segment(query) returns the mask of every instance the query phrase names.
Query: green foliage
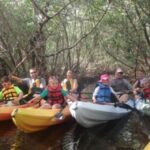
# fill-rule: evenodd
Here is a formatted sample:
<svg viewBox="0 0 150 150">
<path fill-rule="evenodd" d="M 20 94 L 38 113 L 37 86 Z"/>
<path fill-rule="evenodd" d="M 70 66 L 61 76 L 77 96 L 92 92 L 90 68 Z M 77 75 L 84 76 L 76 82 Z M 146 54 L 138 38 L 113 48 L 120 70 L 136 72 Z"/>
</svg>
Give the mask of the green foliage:
<svg viewBox="0 0 150 150">
<path fill-rule="evenodd" d="M 30 57 L 24 63 L 26 69 L 33 64 L 33 58 L 42 63 L 41 58 L 46 60 L 45 66 L 48 68 L 48 72 L 55 68 L 60 69 L 65 68 L 65 69 L 76 66 L 78 68 L 84 68 L 90 66 L 99 66 L 106 67 L 110 66 L 114 67 L 121 64 L 130 68 L 133 69 L 137 66 L 141 67 L 149 68 L 149 61 L 150 47 L 150 36 L 149 32 L 150 28 L 149 7 L 150 1 L 146 0 L 142 1 L 138 0 L 113 0 L 115 1 L 107 0 L 76 0 L 72 1 L 66 0 L 63 1 L 59 0 L 45 0 L 47 1 L 39 0 L 7 0 L 3 1 L 0 1 L 0 11 L 1 9 L 0 17 L 2 18 L 0 21 L 0 34 L 7 46 L 5 46 L 2 40 L 0 42 L 1 47 L 8 50 L 8 56 L 2 54 L 1 58 L 6 58 L 10 66 L 13 67 L 19 62 L 26 53 L 26 47 L 30 50 L 41 42 L 43 42 L 42 46 L 34 51 L 32 59 Z M 38 30 L 42 36 L 41 41 L 36 41 L 35 45 L 31 45 L 31 39 L 33 39 Z M 34 1 L 38 5 L 34 6 Z M 13 59 L 9 59 L 11 55 Z M 10 49 L 12 53 L 9 53 Z M 14 63 L 11 63 L 14 59 Z"/>
</svg>

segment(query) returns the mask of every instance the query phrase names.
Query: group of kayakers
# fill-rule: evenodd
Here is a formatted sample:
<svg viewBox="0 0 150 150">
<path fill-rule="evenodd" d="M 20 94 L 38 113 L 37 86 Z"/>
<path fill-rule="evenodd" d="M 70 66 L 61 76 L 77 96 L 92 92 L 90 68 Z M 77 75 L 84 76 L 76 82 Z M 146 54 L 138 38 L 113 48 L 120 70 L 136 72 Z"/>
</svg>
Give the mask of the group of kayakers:
<svg viewBox="0 0 150 150">
<path fill-rule="evenodd" d="M 23 78 L 23 79 L 13 75 L 9 76 L 4 76 L 1 80 L 2 89 L 0 93 L 0 100 L 4 102 L 8 106 L 12 105 L 16 105 L 26 103 L 34 103 L 35 105 L 40 103 L 40 107 L 43 108 L 59 108 L 63 106 L 66 100 L 78 100 L 78 83 L 77 79 L 74 79 L 72 70 L 68 70 L 66 74 L 66 78 L 60 82 L 57 76 L 50 76 L 48 80 L 48 85 L 46 85 L 46 82 L 44 78 L 39 77 L 39 73 L 37 69 L 32 67 L 29 71 L 30 77 L 28 78 Z M 92 99 L 94 103 L 111 103 L 117 101 L 122 103 L 126 103 L 129 99 L 150 99 L 150 78 L 145 76 L 145 75 L 143 71 L 137 71 L 137 80 L 132 86 L 128 80 L 124 78 L 124 73 L 122 69 L 121 68 L 117 68 L 115 72 L 115 75 L 113 79 L 110 75 L 105 73 L 100 75 L 100 79 L 97 83 L 95 89 L 93 93 Z M 15 86 L 14 85 L 12 81 L 16 81 L 18 83 L 27 85 L 27 86 L 29 90 L 28 92 L 25 96 L 22 91 L 19 87 Z"/>
<path fill-rule="evenodd" d="M 58 77 L 53 75 L 50 76 L 48 80 L 48 85 L 46 85 L 46 82 L 44 78 L 40 78 L 38 72 L 39 71 L 35 68 L 31 68 L 29 71 L 30 77 L 28 78 L 24 78 L 22 79 L 18 77 L 13 75 L 9 76 L 4 76 L 1 80 L 2 87 L 3 87 L 0 93 L 0 101 L 3 101 L 5 106 L 18 105 L 18 104 L 31 103 L 39 106 L 38 102 L 40 103 L 40 107 L 43 108 L 60 108 L 65 102 L 65 100 L 70 99 L 77 99 L 77 91 L 78 85 L 77 80 L 73 78 L 73 74 L 71 70 L 67 71 L 66 77 L 60 84 Z M 15 86 L 14 85 L 12 81 L 16 81 L 18 83 L 27 85 L 27 86 L 29 90 L 27 94 L 25 95 L 24 96 L 22 91 L 19 87 Z"/>
<path fill-rule="evenodd" d="M 136 75 L 137 79 L 133 85 L 126 79 L 124 77 L 124 73 L 122 69 L 121 68 L 117 68 L 115 72 L 115 75 L 113 79 L 107 74 L 103 74 L 101 75 L 93 94 L 93 98 L 92 98 L 94 103 L 111 103 L 115 101 L 117 101 L 121 103 L 127 103 L 127 101 L 131 100 L 135 100 L 135 102 L 139 100 L 143 100 L 149 99 L 150 101 L 150 78 L 146 76 L 144 72 L 140 70 L 136 72 Z"/>
</svg>

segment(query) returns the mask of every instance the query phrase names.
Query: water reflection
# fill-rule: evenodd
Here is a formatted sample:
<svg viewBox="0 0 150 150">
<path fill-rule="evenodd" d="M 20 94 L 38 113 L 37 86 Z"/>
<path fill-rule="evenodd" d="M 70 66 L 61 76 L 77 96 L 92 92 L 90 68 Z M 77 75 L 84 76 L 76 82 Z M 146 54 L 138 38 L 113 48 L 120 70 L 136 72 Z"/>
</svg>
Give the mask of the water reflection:
<svg viewBox="0 0 150 150">
<path fill-rule="evenodd" d="M 135 112 L 133 112 L 131 116 L 130 117 L 130 118 L 127 123 L 118 135 L 117 134 L 116 140 L 119 140 L 116 143 L 117 147 L 124 148 L 129 148 L 135 150 L 143 150 L 144 145 L 148 142 L 148 140 L 147 135 L 143 132 L 144 128 L 143 125 L 144 123 L 143 118 L 139 113 Z"/>
<path fill-rule="evenodd" d="M 11 121 L 7 122 L 1 122 L 0 125 L 1 130 L 0 131 L 0 150 L 40 150 L 61 150 L 62 144 L 62 140 L 65 133 L 66 132 L 67 132 L 71 129 L 73 124 L 75 124 L 75 122 L 73 119 L 68 122 L 60 126 L 61 125 L 50 127 L 49 129 L 34 133 L 30 134 L 22 133 L 24 132 L 19 131 Z"/>
<path fill-rule="evenodd" d="M 106 124 L 102 124 L 96 127 L 88 129 L 82 127 L 76 123 L 73 119 L 66 123 L 62 125 L 55 126 L 43 131 L 30 134 L 26 134 L 16 129 L 12 122 L 1 122 L 0 125 L 1 128 L 0 133 L 0 150 L 31 150 L 29 149 L 36 150 L 62 150 L 60 149 L 67 150 L 143 150 L 143 148 L 148 142 L 148 136 L 150 133 L 150 118 L 142 116 L 135 112 L 130 115 L 125 117 L 120 120 L 110 122 Z"/>
<path fill-rule="evenodd" d="M 113 145 L 109 138 L 109 135 L 112 134 L 108 131 L 114 128 L 112 127 L 115 126 L 117 122 L 112 122 L 108 124 L 102 124 L 96 127 L 88 129 L 81 127 L 80 125 L 74 126 L 73 130 L 72 130 L 65 134 L 63 142 L 63 150 L 97 150 L 103 149 L 104 150 L 110 149 L 112 150 Z M 110 134 L 108 134 L 109 132 Z"/>
<path fill-rule="evenodd" d="M 84 128 L 78 125 L 79 126 L 74 126 L 70 131 L 65 134 L 63 142 L 63 150 L 114 150 L 143 150 L 144 146 L 147 144 L 148 140 L 148 136 L 146 136 L 150 133 L 147 129 L 146 131 L 147 135 L 144 131 L 146 127 L 142 125 L 145 124 L 144 119 L 143 121 L 143 116 L 140 116 L 137 112 L 133 112 L 133 113 L 126 117 L 121 119 L 121 120 L 109 122 L 110 123 L 100 125 L 96 127 L 89 129 Z"/>
<path fill-rule="evenodd" d="M 62 140 L 64 133 L 71 129 L 73 122 L 75 121 L 71 121 L 69 122 L 64 124 L 60 126 L 61 125 L 50 127 L 49 129 L 34 133 L 27 134 L 22 132 L 18 130 L 17 130 L 16 134 L 14 138 L 14 144 L 11 145 L 11 150 L 31 150 L 29 149 L 38 150 L 61 150 L 61 146 Z"/>
<path fill-rule="evenodd" d="M 0 150 L 9 150 L 10 148 L 10 146 L 13 142 L 13 138 L 15 134 L 16 130 L 16 128 L 12 122 L 10 121 L 6 121 L 4 122 L 0 122 Z"/>
<path fill-rule="evenodd" d="M 62 150 L 60 149 L 67 150 L 143 150 L 143 147 L 147 144 L 149 140 L 148 138 L 150 134 L 150 117 L 142 116 L 144 115 L 134 112 L 120 120 L 110 122 L 106 124 L 102 124 L 96 127 L 88 129 L 82 127 L 76 123 L 73 119 L 66 123 L 62 125 L 55 126 L 43 131 L 35 133 L 30 134 L 26 134 L 16 129 L 16 128 L 11 121 L 7 122 L 0 122 L 0 150 Z"/>
</svg>

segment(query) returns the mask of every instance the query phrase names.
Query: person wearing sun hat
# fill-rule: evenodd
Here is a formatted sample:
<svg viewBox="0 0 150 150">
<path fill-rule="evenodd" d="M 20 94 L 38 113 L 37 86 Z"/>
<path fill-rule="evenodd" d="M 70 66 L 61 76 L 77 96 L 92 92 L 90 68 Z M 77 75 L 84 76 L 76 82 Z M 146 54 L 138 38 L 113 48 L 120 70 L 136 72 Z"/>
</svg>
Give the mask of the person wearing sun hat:
<svg viewBox="0 0 150 150">
<path fill-rule="evenodd" d="M 115 77 L 111 82 L 111 86 L 118 96 L 118 97 L 121 103 L 122 102 L 127 102 L 129 98 L 129 94 L 128 93 L 132 91 L 132 86 L 129 82 L 128 80 L 123 77 L 123 73 L 124 73 L 122 69 L 121 68 L 117 68 L 115 72 Z"/>
<path fill-rule="evenodd" d="M 92 99 L 94 103 L 111 103 L 112 101 L 112 97 L 113 93 L 115 96 L 115 93 L 111 87 L 108 85 L 110 84 L 109 75 L 107 74 L 102 74 L 100 77 L 99 83 L 98 85 L 95 89 L 93 93 L 93 95 Z"/>
</svg>

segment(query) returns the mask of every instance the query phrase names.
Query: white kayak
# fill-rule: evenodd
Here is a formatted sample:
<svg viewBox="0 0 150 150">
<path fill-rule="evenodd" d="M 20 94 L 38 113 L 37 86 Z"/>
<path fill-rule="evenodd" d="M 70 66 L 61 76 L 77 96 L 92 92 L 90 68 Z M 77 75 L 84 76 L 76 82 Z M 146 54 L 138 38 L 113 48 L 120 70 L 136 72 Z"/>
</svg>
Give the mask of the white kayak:
<svg viewBox="0 0 150 150">
<path fill-rule="evenodd" d="M 116 107 L 112 104 L 96 104 L 91 102 L 75 101 L 70 104 L 69 109 L 71 113 L 71 114 L 79 124 L 87 128 L 89 128 L 97 125 L 100 124 L 108 122 L 108 121 L 118 119 L 126 115 L 133 110 L 131 109 L 127 109 L 118 107 L 118 106 Z"/>
<path fill-rule="evenodd" d="M 150 116 L 150 100 L 137 100 L 136 103 L 136 109 L 145 115 L 146 115 Z"/>
</svg>

